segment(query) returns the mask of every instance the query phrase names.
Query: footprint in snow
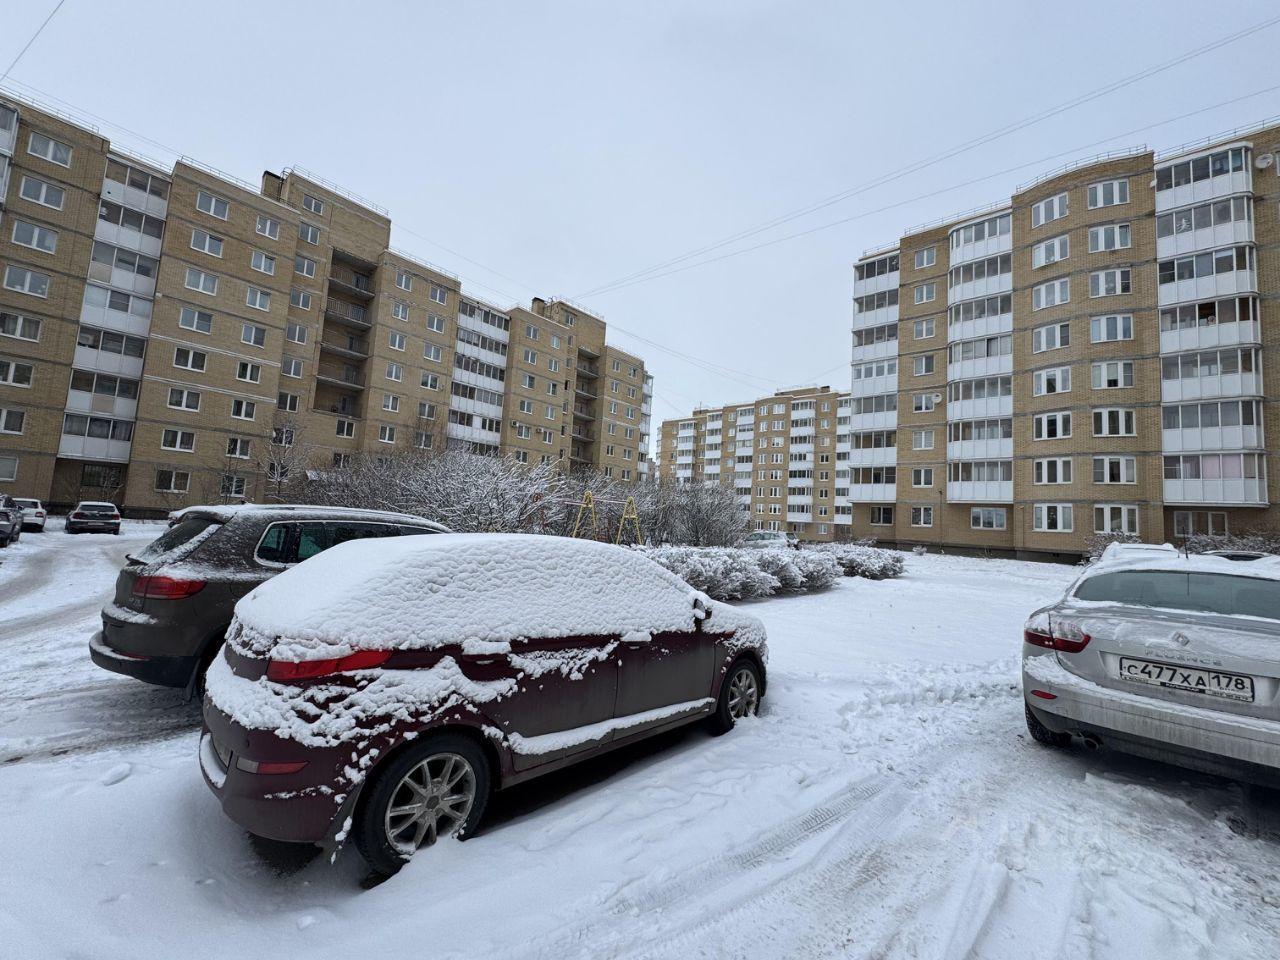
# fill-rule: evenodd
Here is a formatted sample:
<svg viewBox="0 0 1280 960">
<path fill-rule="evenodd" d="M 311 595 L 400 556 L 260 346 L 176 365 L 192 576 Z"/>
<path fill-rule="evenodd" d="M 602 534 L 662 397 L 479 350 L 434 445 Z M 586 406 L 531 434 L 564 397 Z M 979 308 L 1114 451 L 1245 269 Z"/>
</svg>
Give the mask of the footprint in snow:
<svg viewBox="0 0 1280 960">
<path fill-rule="evenodd" d="M 100 783 L 105 786 L 110 786 L 119 783 L 129 777 L 132 771 L 132 765 L 126 762 L 114 766 L 105 773 L 100 780 Z"/>
</svg>

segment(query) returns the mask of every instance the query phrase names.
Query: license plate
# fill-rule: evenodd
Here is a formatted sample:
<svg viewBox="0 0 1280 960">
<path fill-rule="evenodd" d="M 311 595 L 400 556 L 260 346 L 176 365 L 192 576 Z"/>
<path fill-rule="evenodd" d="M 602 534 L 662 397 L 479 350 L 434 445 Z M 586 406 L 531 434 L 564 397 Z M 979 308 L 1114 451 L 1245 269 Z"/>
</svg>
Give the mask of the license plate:
<svg viewBox="0 0 1280 960">
<path fill-rule="evenodd" d="M 1241 675 L 1178 665 L 1121 657 L 1119 669 L 1120 678 L 1124 680 L 1203 694 L 1216 697 L 1246 702 L 1254 702 L 1254 687 L 1253 678 Z"/>
</svg>

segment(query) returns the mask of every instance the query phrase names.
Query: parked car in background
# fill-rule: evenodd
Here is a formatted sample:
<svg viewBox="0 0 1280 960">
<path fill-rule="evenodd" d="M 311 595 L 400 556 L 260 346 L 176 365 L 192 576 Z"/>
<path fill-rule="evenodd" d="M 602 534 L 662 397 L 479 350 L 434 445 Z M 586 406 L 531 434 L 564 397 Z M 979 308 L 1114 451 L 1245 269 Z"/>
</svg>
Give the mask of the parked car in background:
<svg viewBox="0 0 1280 960">
<path fill-rule="evenodd" d="M 390 875 L 420 848 L 448 835 L 468 836 L 482 816 L 490 793 L 678 726 L 706 719 L 720 733 L 756 711 L 765 691 L 766 637 L 760 621 L 710 599 L 638 552 L 593 541 L 534 535 L 469 534 L 344 544 L 264 584 L 240 600 L 223 654 L 208 670 L 200 760 L 204 775 L 227 815 L 254 834 L 279 840 L 327 844 L 349 834 L 374 871 Z"/>
<path fill-rule="evenodd" d="M 65 526 L 66 533 L 75 533 L 99 531 L 116 534 L 120 533 L 121 516 L 117 506 L 106 502 L 82 501 L 68 515 Z"/>
<path fill-rule="evenodd" d="M 22 511 L 22 529 L 43 532 L 48 514 L 40 500 L 28 498 L 14 498 L 17 505 Z"/>
<path fill-rule="evenodd" d="M 0 549 L 20 540 L 22 528 L 23 511 L 11 496 L 5 495 L 0 495 Z"/>
<path fill-rule="evenodd" d="M 237 601 L 253 588 L 290 567 L 347 540 L 447 532 L 447 527 L 416 517 L 386 512 L 299 505 L 202 506 L 185 509 L 162 535 L 146 547 L 129 557 L 117 580 L 114 600 L 102 609 L 102 630 L 90 639 L 90 656 L 100 667 L 150 683 L 195 690 L 222 643 Z"/>
<path fill-rule="evenodd" d="M 798 542 L 794 535 L 780 531 L 755 531 L 745 536 L 740 546 L 747 548 L 798 548 Z"/>
<path fill-rule="evenodd" d="M 1173 548 L 1132 550 L 1116 543 L 1083 572 L 1059 602 L 1036 611 L 1026 623 L 1022 659 L 1026 722 L 1032 738 L 1046 745 L 1064 745 L 1077 736 L 1090 748 L 1109 747 L 1245 780 L 1280 782 L 1280 557 L 1262 557 L 1245 562 L 1214 555 L 1183 555 Z"/>
</svg>

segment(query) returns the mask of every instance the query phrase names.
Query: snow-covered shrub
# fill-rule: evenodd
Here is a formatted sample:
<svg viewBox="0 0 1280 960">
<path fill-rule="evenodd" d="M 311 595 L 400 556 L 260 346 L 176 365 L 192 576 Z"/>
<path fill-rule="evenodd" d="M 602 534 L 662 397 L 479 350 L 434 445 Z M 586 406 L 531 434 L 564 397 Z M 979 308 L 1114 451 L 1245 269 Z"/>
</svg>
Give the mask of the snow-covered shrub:
<svg viewBox="0 0 1280 960">
<path fill-rule="evenodd" d="M 1137 543 L 1142 542 L 1137 535 L 1124 533 L 1094 533 L 1085 541 L 1085 552 L 1088 557 L 1096 559 L 1111 543 Z"/>
<path fill-rule="evenodd" d="M 843 573 L 835 558 L 824 552 L 806 549 L 766 549 L 753 551 L 761 568 L 779 580 L 779 592 L 805 592 L 829 588 Z"/>
<path fill-rule="evenodd" d="M 646 555 L 683 579 L 691 586 L 716 599 L 748 599 L 772 595 L 779 587 L 779 579 L 762 569 L 757 558 L 748 551 L 731 548 L 709 547 L 665 547 L 642 548 Z"/>
<path fill-rule="evenodd" d="M 1246 550 L 1280 555 L 1280 530 L 1256 530 L 1249 532 L 1232 535 L 1193 534 L 1185 539 L 1186 550 L 1191 553 L 1202 553 L 1217 550 Z"/>
<path fill-rule="evenodd" d="M 895 551 L 855 544 L 829 544 L 817 548 L 833 557 L 842 569 L 845 576 L 853 576 L 876 580 L 900 577 L 906 568 L 902 555 Z"/>
</svg>

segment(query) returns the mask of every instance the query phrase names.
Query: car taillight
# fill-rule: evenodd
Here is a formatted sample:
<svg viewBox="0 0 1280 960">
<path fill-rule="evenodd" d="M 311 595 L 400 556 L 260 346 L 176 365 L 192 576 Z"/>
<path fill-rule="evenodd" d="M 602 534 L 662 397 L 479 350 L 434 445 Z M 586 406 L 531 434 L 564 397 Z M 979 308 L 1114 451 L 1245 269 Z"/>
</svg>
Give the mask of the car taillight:
<svg viewBox="0 0 1280 960">
<path fill-rule="evenodd" d="M 119 521 L 121 519 L 121 515 L 118 513 L 114 513 L 116 514 L 113 514 L 111 519 L 115 521 Z"/>
<path fill-rule="evenodd" d="M 266 676 L 270 681 L 288 681 L 314 678 L 342 672 L 370 668 L 382 665 L 390 658 L 391 651 L 369 651 L 356 652 L 341 658 L 297 662 L 276 660 L 269 660 Z"/>
<path fill-rule="evenodd" d="M 83 512 L 79 511 L 75 511 L 69 516 L 73 519 L 83 519 L 87 516 Z"/>
<path fill-rule="evenodd" d="M 246 772 L 265 775 L 275 775 L 295 773 L 307 766 L 307 761 L 269 762 L 254 761 L 243 757 L 237 757 L 236 762 L 237 768 Z"/>
<path fill-rule="evenodd" d="M 1077 653 L 1083 650 L 1089 643 L 1091 639 L 1090 635 L 1083 632 L 1073 625 L 1055 625 L 1050 633 L 1028 630 L 1023 631 L 1025 643 L 1069 653 Z"/>
<path fill-rule="evenodd" d="M 184 579 L 165 576 L 140 576 L 135 581 L 132 588 L 132 594 L 136 597 L 173 600 L 187 598 L 201 591 L 206 585 L 206 580 Z"/>
</svg>

